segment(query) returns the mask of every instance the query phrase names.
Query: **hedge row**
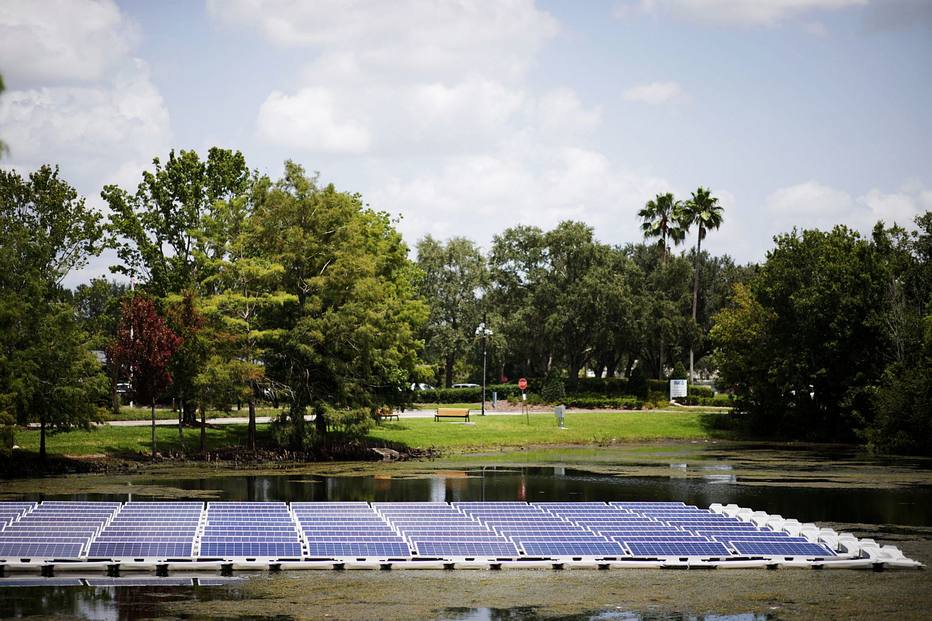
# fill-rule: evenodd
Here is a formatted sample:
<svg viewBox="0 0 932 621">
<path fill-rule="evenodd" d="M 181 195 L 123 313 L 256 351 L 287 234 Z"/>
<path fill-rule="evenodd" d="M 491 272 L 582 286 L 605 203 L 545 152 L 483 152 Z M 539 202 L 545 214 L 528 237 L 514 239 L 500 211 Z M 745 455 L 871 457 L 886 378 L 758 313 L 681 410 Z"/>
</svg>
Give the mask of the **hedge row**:
<svg viewBox="0 0 932 621">
<path fill-rule="evenodd" d="M 618 402 L 642 402 L 635 397 L 617 391 L 627 385 L 626 380 L 615 378 L 584 378 L 579 380 L 576 390 L 567 393 L 563 404 L 574 407 L 621 407 L 614 405 L 614 399 L 622 399 Z M 478 388 L 441 388 L 418 391 L 413 395 L 417 403 L 468 403 L 481 401 L 482 389 Z M 497 392 L 498 400 L 519 399 L 521 394 L 516 384 L 493 384 L 486 387 L 486 399 L 491 400 L 492 392 Z M 667 399 L 669 392 L 668 383 L 663 380 L 649 380 L 648 385 L 652 400 Z M 713 391 L 708 386 L 689 386 L 689 399 L 713 399 Z M 542 381 L 536 385 L 531 383 L 528 395 L 529 402 L 541 403 L 539 395 Z M 575 399 L 590 400 L 584 405 L 576 405 L 571 402 Z M 589 402 L 597 399 L 609 405 L 599 406 Z"/>
</svg>

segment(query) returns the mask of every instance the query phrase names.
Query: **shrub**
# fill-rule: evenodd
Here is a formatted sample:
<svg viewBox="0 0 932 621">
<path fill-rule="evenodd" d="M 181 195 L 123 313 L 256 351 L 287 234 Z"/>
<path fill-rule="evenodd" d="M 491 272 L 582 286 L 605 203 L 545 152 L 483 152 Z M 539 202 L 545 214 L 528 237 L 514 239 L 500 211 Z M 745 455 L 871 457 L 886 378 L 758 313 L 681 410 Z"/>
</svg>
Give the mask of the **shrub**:
<svg viewBox="0 0 932 621">
<path fill-rule="evenodd" d="M 634 396 L 643 399 L 647 398 L 650 385 L 648 381 L 645 377 L 642 369 L 639 364 L 632 371 L 627 383 L 627 391 Z"/>
<path fill-rule="evenodd" d="M 609 396 L 623 396 L 627 394 L 627 380 L 622 378 L 615 378 L 583 378 L 579 379 L 576 385 L 578 393 L 606 395 Z"/>
<path fill-rule="evenodd" d="M 552 371 L 545 380 L 541 393 L 542 400 L 547 403 L 563 403 L 566 396 L 564 379 L 558 371 Z"/>
<path fill-rule="evenodd" d="M 681 361 L 677 361 L 671 374 L 669 379 L 688 379 L 688 375 L 685 366 Z"/>
</svg>

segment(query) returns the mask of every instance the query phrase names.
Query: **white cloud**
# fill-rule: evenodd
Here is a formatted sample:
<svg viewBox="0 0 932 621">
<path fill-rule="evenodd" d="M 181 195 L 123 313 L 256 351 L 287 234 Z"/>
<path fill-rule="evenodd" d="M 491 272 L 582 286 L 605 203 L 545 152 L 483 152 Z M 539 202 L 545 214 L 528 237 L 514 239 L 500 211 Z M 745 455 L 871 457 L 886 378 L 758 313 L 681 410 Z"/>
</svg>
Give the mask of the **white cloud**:
<svg viewBox="0 0 932 621">
<path fill-rule="evenodd" d="M 843 224 L 865 233 L 869 231 L 878 220 L 882 220 L 888 225 L 897 224 L 908 228 L 912 226 L 915 217 L 932 206 L 932 193 L 917 184 L 907 184 L 898 191 L 889 193 L 875 188 L 856 198 L 847 192 L 813 181 L 809 181 L 777 190 L 767 197 L 765 204 L 771 230 L 778 232 L 788 231 L 791 227 L 829 229 L 838 224 Z"/>
<path fill-rule="evenodd" d="M 615 15 L 622 18 L 635 13 L 660 14 L 671 14 L 676 17 L 695 21 L 736 25 L 767 26 L 775 25 L 789 18 L 819 11 L 826 11 L 866 5 L 869 0 L 623 0 L 615 6 Z"/>
<path fill-rule="evenodd" d="M 260 108 L 258 118 L 259 136 L 272 143 L 305 150 L 347 153 L 364 153 L 370 148 L 370 134 L 360 121 L 348 117 L 336 106 L 333 92 L 322 88 L 305 88 L 290 96 L 278 91 L 272 92 Z"/>
<path fill-rule="evenodd" d="M 486 155 L 449 158 L 439 171 L 421 174 L 411 179 L 393 178 L 381 188 L 367 194 L 367 200 L 373 207 L 402 215 L 401 229 L 407 239 L 413 241 L 429 233 L 435 236 L 465 235 L 485 244 L 507 227 L 519 224 L 535 225 L 547 229 L 566 219 L 582 220 L 595 227 L 599 238 L 613 242 L 639 240 L 636 212 L 650 197 L 669 188 L 669 184 L 660 178 L 623 169 L 598 152 L 574 147 L 538 148 L 537 143 L 523 143 Z"/>
<path fill-rule="evenodd" d="M 624 91 L 623 97 L 627 101 L 658 105 L 670 102 L 683 97 L 683 92 L 680 86 L 677 82 L 672 81 L 658 82 L 634 86 Z"/>
<path fill-rule="evenodd" d="M 0 6 L 0 57 L 3 61 L 2 68 L 9 87 L 16 87 L 18 83 L 72 82 L 102 79 L 111 69 L 118 65 L 131 48 L 136 38 L 135 27 L 130 24 L 112 0 L 5 0 Z"/>
<path fill-rule="evenodd" d="M 282 46 L 315 48 L 324 52 L 324 64 L 328 66 L 357 66 L 377 74 L 399 75 L 415 73 L 423 79 L 434 80 L 480 74 L 521 75 L 538 49 L 558 31 L 556 19 L 534 6 L 533 0 L 501 0 L 494 2 L 463 0 L 455 2 L 423 2 L 419 0 L 397 0 L 390 2 L 379 0 L 320 0 L 313 2 L 298 0 L 208 0 L 208 10 L 216 19 L 232 25 L 258 28 L 271 41 Z"/>
</svg>

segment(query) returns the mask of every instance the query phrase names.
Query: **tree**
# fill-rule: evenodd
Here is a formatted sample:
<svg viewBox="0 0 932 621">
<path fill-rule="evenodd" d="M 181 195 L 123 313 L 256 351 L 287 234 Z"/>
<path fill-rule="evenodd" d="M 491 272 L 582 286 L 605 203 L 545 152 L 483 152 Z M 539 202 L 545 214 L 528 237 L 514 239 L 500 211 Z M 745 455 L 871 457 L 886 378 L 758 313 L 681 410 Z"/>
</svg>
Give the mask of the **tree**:
<svg viewBox="0 0 932 621">
<path fill-rule="evenodd" d="M 672 240 L 675 247 L 685 239 L 686 229 L 677 218 L 682 208 L 682 203 L 676 200 L 672 193 L 656 194 L 654 199 L 648 201 L 638 213 L 638 217 L 642 220 L 641 229 L 646 240 L 657 236 L 663 258 L 669 254 L 669 248 L 667 244 L 668 237 Z"/>
<path fill-rule="evenodd" d="M 256 447 L 256 395 L 265 378 L 264 360 L 268 347 L 285 334 L 284 328 L 275 328 L 267 316 L 285 305 L 296 303 L 298 297 L 280 290 L 285 267 L 262 258 L 241 257 L 227 262 L 219 270 L 212 284 L 219 292 L 205 299 L 203 309 L 205 314 L 215 322 L 217 331 L 225 335 L 221 355 L 230 369 L 228 374 L 240 388 L 239 393 L 247 401 L 249 418 L 248 425 L 247 448 L 253 452 Z"/>
<path fill-rule="evenodd" d="M 115 337 L 120 314 L 122 300 L 129 290 L 125 284 L 96 277 L 88 283 L 78 285 L 71 296 L 76 318 L 81 329 L 87 334 L 89 346 L 96 350 L 104 350 Z M 120 400 L 118 391 L 119 373 L 118 365 L 107 357 L 106 368 L 110 383 L 110 409 L 115 414 L 119 412 Z"/>
<path fill-rule="evenodd" d="M 809 230 L 781 235 L 747 288 L 736 288 L 735 306 L 718 313 L 712 333 L 721 378 L 734 388 L 740 407 L 748 412 L 757 433 L 811 439 L 851 440 L 871 422 L 870 394 L 883 373 L 887 343 L 879 316 L 884 300 L 884 265 L 874 245 L 843 226 L 828 232 Z"/>
<path fill-rule="evenodd" d="M 415 372 L 422 344 L 417 337 L 429 310 L 416 294 L 416 267 L 407 257 L 408 250 L 386 214 L 366 209 L 359 196 L 338 191 L 331 184 L 320 189 L 299 165 L 286 161 L 284 177 L 276 183 L 256 187 L 254 227 L 248 234 L 248 245 L 261 251 L 264 260 L 283 266 L 282 289 L 298 300 L 283 310 L 275 325 L 285 333 L 266 359 L 266 373 L 290 387 L 294 397 L 290 414 L 296 446 L 304 446 L 303 413 L 310 406 L 316 415 L 316 431 L 321 437 L 327 432 L 327 406 L 341 409 L 403 403 L 406 393 L 403 389 Z"/>
<path fill-rule="evenodd" d="M 480 322 L 482 313 L 477 293 L 486 281 L 485 260 L 477 246 L 471 241 L 457 236 L 444 243 L 427 236 L 417 243 L 418 264 L 423 274 L 419 283 L 420 295 L 430 304 L 430 315 L 424 329 L 425 337 L 425 352 L 431 360 L 438 361 L 443 370 L 443 385 L 449 388 L 453 382 L 454 364 L 474 342 L 476 328 Z"/>
<path fill-rule="evenodd" d="M 180 344 L 171 359 L 170 371 L 173 379 L 172 388 L 178 400 L 178 425 L 179 439 L 183 436 L 183 424 L 194 424 L 198 391 L 195 384 L 196 378 L 212 349 L 210 340 L 204 336 L 205 319 L 199 307 L 199 301 L 194 291 L 186 290 L 180 296 L 174 295 L 169 296 L 166 317 L 169 327 L 180 339 Z"/>
<path fill-rule="evenodd" d="M 716 197 L 713 197 L 708 189 L 699 187 L 683 205 L 677 218 L 682 228 L 688 231 L 695 224 L 698 228 L 695 255 L 694 281 L 692 307 L 692 319 L 695 325 L 697 321 L 701 244 L 708 230 L 714 230 L 719 228 L 723 221 L 723 210 Z M 694 345 L 690 345 L 690 358 L 689 381 L 693 382 L 694 372 Z"/>
<path fill-rule="evenodd" d="M 170 152 L 164 167 L 158 157 L 153 159 L 154 171 L 145 171 L 136 192 L 131 194 L 115 185 L 107 185 L 101 194 L 111 210 L 110 228 L 119 238 L 118 255 L 123 263 L 111 267 L 114 272 L 143 276 L 147 292 L 159 298 L 189 289 L 195 290 L 206 275 L 202 273 L 203 261 L 212 255 L 204 228 L 218 201 L 226 201 L 245 192 L 249 182 L 249 173 L 242 153 L 213 147 L 203 162 L 195 151 Z"/>
<path fill-rule="evenodd" d="M 99 214 L 88 208 L 72 187 L 59 177 L 57 168 L 43 166 L 24 179 L 17 172 L 0 170 L 0 281 L 0 401 L 14 410 L 19 423 L 40 422 L 40 457 L 45 458 L 45 431 L 86 425 L 97 418 L 103 379 L 98 362 L 88 351 L 85 335 L 76 322 L 73 309 L 61 287 L 62 280 L 73 270 L 86 264 L 89 258 L 99 253 L 105 242 Z"/>
<path fill-rule="evenodd" d="M 158 396 L 172 384 L 172 376 L 170 370 L 171 359 L 182 340 L 172 331 L 158 311 L 152 298 L 142 294 L 138 294 L 124 302 L 117 338 L 109 349 L 108 355 L 119 361 L 122 367 L 129 375 L 135 394 L 140 401 L 147 401 L 151 404 L 152 440 L 152 458 L 155 459 L 157 451 L 155 417 L 155 407 Z"/>
</svg>

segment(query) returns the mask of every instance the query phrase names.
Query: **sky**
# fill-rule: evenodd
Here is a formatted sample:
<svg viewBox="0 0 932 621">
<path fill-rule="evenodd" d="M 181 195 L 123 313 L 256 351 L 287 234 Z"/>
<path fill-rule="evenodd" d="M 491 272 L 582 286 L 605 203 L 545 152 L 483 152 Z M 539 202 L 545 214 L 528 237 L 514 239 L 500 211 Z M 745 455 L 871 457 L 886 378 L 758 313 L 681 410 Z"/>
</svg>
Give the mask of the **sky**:
<svg viewBox="0 0 932 621">
<path fill-rule="evenodd" d="M 877 220 L 909 226 L 916 215 L 932 208 L 932 0 L 391 0 L 164 0 L 159 2 L 95 0 L 0 0 L 0 71 L 8 89 L 0 97 L 0 138 L 10 146 L 0 165 L 26 174 L 44 163 L 55 164 L 93 207 L 106 211 L 99 192 L 107 183 L 133 190 L 154 156 L 164 159 L 171 148 L 204 152 L 213 146 L 242 150 L 250 167 L 277 178 L 288 158 L 343 190 L 361 193 L 366 203 L 399 218 L 398 226 L 411 247 L 424 235 L 469 237 L 487 249 L 495 234 L 519 223 L 549 228 L 568 218 L 589 223 L 600 241 L 617 244 L 640 240 L 638 210 L 657 193 L 670 191 L 683 200 L 699 186 L 709 187 L 724 207 L 724 225 L 703 243 L 713 254 L 727 253 L 740 262 L 763 260 L 774 235 L 799 227 L 829 228 L 839 223 L 867 233 Z M 68 286 L 105 274 L 114 256 L 104 256 L 67 278 Z"/>
</svg>

